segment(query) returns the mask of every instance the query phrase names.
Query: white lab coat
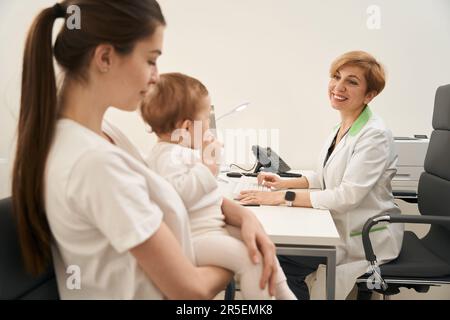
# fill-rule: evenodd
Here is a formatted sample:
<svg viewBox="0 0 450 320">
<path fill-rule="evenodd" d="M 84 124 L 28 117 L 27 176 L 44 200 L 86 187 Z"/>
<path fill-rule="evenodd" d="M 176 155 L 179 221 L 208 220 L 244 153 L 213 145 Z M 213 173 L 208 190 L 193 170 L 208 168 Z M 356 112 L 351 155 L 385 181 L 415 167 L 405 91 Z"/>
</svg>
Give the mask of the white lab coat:
<svg viewBox="0 0 450 320">
<path fill-rule="evenodd" d="M 372 113 L 370 109 L 366 107 L 347 134 L 335 148 L 324 167 L 324 162 L 329 148 L 340 126 L 335 128 L 328 138 L 320 154 L 317 172 L 305 175 L 311 188 L 317 188 L 321 191 L 311 191 L 311 201 L 314 208 L 330 210 L 342 242 L 337 248 L 336 299 L 345 299 L 353 287 L 357 278 L 367 272 L 369 266 L 364 254 L 361 233 L 364 224 L 369 218 L 382 213 L 401 213 L 398 207 L 394 202 L 391 186 L 391 181 L 396 172 L 397 155 L 394 150 L 393 139 L 390 132 L 379 117 Z M 400 251 L 403 237 L 403 224 L 391 224 L 381 230 L 371 232 L 370 237 L 379 264 L 385 263 L 397 257 Z M 325 267 L 321 266 L 315 274 L 309 277 L 311 288 L 311 298 L 319 298 L 325 291 Z"/>
</svg>

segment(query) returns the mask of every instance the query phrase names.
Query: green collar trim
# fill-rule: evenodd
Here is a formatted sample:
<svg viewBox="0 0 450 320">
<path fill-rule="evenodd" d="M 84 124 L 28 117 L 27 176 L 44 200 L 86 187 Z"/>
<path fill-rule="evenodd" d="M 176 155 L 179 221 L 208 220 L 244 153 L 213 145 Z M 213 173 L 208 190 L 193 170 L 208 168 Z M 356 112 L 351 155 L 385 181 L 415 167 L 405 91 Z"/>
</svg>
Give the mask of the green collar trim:
<svg viewBox="0 0 450 320">
<path fill-rule="evenodd" d="M 357 135 L 369 120 L 372 116 L 372 112 L 368 105 L 367 104 L 363 111 L 359 116 L 358 118 L 353 124 L 349 131 L 349 135 L 353 136 Z"/>
<path fill-rule="evenodd" d="M 373 114 L 371 110 L 367 104 L 366 106 L 357 119 L 353 124 L 349 131 L 349 135 L 353 136 L 357 135 L 369 120 L 372 116 Z M 334 127 L 334 131 L 340 127 L 340 123 Z"/>
</svg>

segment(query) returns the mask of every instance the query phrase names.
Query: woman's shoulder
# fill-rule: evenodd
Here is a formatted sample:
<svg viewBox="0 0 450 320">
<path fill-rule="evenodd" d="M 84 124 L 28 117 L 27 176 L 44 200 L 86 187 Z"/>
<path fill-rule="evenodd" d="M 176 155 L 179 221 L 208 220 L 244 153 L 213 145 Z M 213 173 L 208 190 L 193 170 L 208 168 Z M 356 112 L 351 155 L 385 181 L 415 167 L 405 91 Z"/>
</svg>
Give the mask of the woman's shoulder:
<svg viewBox="0 0 450 320">
<path fill-rule="evenodd" d="M 373 113 L 372 115 L 365 125 L 361 128 L 360 132 L 356 135 L 354 141 L 356 147 L 356 145 L 360 146 L 369 144 L 373 146 L 386 146 L 387 148 L 391 148 L 394 142 L 392 133 L 385 123 L 381 117 Z"/>
<path fill-rule="evenodd" d="M 389 130 L 385 123 L 385 122 L 382 117 L 375 113 L 372 113 L 372 117 L 370 119 L 368 123 L 369 126 L 367 127 L 374 129 L 385 131 Z"/>
<path fill-rule="evenodd" d="M 51 209 L 55 202 L 66 203 L 67 197 L 74 185 L 93 186 L 101 182 L 106 184 L 110 182 L 108 177 L 120 177 L 124 183 L 127 183 L 127 172 L 139 174 L 139 164 L 116 147 L 95 133 L 75 122 L 70 120 L 58 120 L 54 140 L 47 159 L 45 172 L 46 190 L 46 198 L 50 206 L 46 209 Z M 141 172 L 146 168 L 142 165 Z"/>
<path fill-rule="evenodd" d="M 141 162 L 144 163 L 144 158 L 139 150 L 122 131 L 110 122 L 105 119 L 102 124 L 102 128 L 105 133 L 114 141 L 115 145 L 121 149 Z"/>
<path fill-rule="evenodd" d="M 48 157 L 48 166 L 53 167 L 54 163 L 58 166 L 70 167 L 80 159 L 86 152 L 93 151 L 100 153 L 110 153 L 114 151 L 112 145 L 92 131 L 72 120 L 66 119 L 62 119 L 57 122 L 54 140 Z"/>
<path fill-rule="evenodd" d="M 367 122 L 365 126 L 361 129 L 360 135 L 372 135 L 376 134 L 385 136 L 389 137 L 393 136 L 390 130 L 387 126 L 384 121 L 380 116 L 373 112 L 370 118 Z"/>
<path fill-rule="evenodd" d="M 114 128 L 108 123 L 107 126 L 103 126 L 104 132 L 114 140 L 114 145 L 93 131 L 74 121 L 69 119 L 62 119 L 57 122 L 57 125 L 54 142 L 52 149 L 59 153 L 64 153 L 74 158 L 86 152 L 109 155 L 114 154 L 121 154 L 123 150 L 127 154 L 134 156 L 134 153 L 139 153 L 129 141 L 118 129 Z"/>
<path fill-rule="evenodd" d="M 55 136 L 47 161 L 46 169 L 48 181 L 56 183 L 69 180 L 75 170 L 80 174 L 80 170 L 85 171 L 86 175 L 82 175 L 86 177 L 90 171 L 95 179 L 96 170 L 102 170 L 106 168 L 113 168 L 119 166 L 123 166 L 141 171 L 146 168 L 143 162 L 138 159 L 121 148 L 110 143 L 92 131 L 71 120 L 65 119 L 58 121 Z"/>
</svg>

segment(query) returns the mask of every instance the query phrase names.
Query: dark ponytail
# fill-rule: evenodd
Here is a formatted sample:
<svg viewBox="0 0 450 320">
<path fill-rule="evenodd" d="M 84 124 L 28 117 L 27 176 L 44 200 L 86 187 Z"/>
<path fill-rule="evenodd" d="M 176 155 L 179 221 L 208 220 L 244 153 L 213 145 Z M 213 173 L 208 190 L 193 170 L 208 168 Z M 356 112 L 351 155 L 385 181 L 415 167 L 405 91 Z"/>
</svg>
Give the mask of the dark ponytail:
<svg viewBox="0 0 450 320">
<path fill-rule="evenodd" d="M 43 178 L 46 160 L 53 137 L 57 114 L 57 96 L 53 62 L 53 56 L 51 43 L 53 25 L 56 18 L 53 9 L 49 8 L 42 11 L 35 20 L 28 34 L 23 60 L 21 106 L 18 127 L 18 135 L 17 148 L 13 172 L 13 183 L 12 188 L 14 211 L 17 217 L 19 236 L 25 264 L 30 272 L 37 274 L 45 270 L 46 265 L 50 258 L 50 233 L 44 210 Z"/>
<path fill-rule="evenodd" d="M 152 35 L 158 25 L 165 25 L 165 21 L 157 2 L 153 0 L 67 0 L 57 6 L 43 10 L 34 20 L 27 37 L 23 59 L 22 86 L 16 157 L 14 162 L 12 192 L 14 210 L 17 220 L 22 253 L 27 270 L 33 274 L 39 274 L 46 270 L 51 259 L 51 234 L 45 211 L 45 175 L 46 161 L 53 141 L 58 114 L 57 89 L 53 64 L 53 55 L 64 72 L 66 80 L 87 80 L 87 69 L 91 55 L 96 46 L 102 43 L 111 43 L 120 54 L 129 54 L 138 40 Z M 69 30 L 64 25 L 57 37 L 54 49 L 52 47 L 52 31 L 55 19 L 63 15 L 69 5 L 78 5 L 81 13 L 81 29 Z"/>
</svg>

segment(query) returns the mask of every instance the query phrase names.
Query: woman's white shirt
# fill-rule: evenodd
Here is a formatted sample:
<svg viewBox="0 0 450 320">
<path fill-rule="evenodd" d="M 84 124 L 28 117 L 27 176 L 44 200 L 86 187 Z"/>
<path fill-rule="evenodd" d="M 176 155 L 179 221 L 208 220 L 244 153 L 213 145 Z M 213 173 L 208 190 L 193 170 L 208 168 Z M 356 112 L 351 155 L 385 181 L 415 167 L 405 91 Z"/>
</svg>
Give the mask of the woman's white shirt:
<svg viewBox="0 0 450 320">
<path fill-rule="evenodd" d="M 102 129 L 114 140 L 115 146 L 93 132 L 72 120 L 63 119 L 58 121 L 54 141 L 47 160 L 45 176 L 45 193 L 46 213 L 55 243 L 53 254 L 59 292 L 62 299 L 160 299 L 164 297 L 139 266 L 129 250 L 149 239 L 159 227 L 162 221 L 166 222 L 179 241 L 186 255 L 193 261 L 193 253 L 186 210 L 180 198 L 170 184 L 147 168 L 139 152 L 119 130 L 105 122 Z M 75 270 L 81 273 L 66 273 L 67 270 Z"/>
</svg>

